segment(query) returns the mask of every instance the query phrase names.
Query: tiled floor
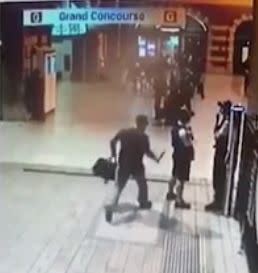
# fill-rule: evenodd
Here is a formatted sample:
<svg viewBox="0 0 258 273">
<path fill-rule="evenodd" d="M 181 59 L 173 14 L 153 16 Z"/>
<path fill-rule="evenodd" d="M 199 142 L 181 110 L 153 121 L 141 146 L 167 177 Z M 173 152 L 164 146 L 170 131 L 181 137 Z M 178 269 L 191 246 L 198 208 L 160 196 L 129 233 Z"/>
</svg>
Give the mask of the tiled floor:
<svg viewBox="0 0 258 273">
<path fill-rule="evenodd" d="M 103 206 L 111 186 L 106 186 L 97 179 L 84 177 L 30 173 L 24 173 L 17 167 L 8 167 L 0 165 L 0 208 L 1 215 L 0 250 L 0 273 L 118 273 L 122 272 L 149 273 L 206 273 L 248 273 L 244 257 L 238 254 L 240 243 L 238 225 L 234 220 L 215 215 L 205 213 L 203 207 L 211 198 L 210 178 L 212 166 L 213 126 L 217 100 L 231 98 L 235 101 L 241 101 L 242 79 L 226 76 L 207 75 L 206 80 L 206 98 L 203 102 L 198 98 L 193 102 L 196 114 L 192 122 L 196 140 L 196 160 L 193 165 L 191 183 L 186 187 L 185 198 L 194 205 L 190 211 L 174 210 L 173 203 L 169 205 L 163 200 L 168 186 L 160 183 L 150 183 L 150 196 L 155 207 L 149 212 L 138 212 L 134 206 L 136 191 L 135 183 L 130 183 L 122 196 L 120 210 L 115 216 L 113 225 L 107 225 L 103 218 Z M 138 112 L 152 115 L 151 99 L 136 98 L 120 90 L 114 90 L 101 86 L 91 88 L 85 85 L 64 83 L 59 88 L 58 106 L 56 114 L 50 117 L 45 124 L 20 122 L 16 123 L 6 122 L 0 123 L 0 137 L 1 147 L 0 162 L 36 164 L 52 166 L 63 169 L 77 171 L 90 168 L 98 156 L 109 156 L 109 140 L 119 128 L 129 126 Z M 160 165 L 146 161 L 148 175 L 169 176 L 171 164 L 169 129 L 151 126 L 148 130 L 154 151 L 159 152 L 166 148 L 167 153 Z"/>
<path fill-rule="evenodd" d="M 84 84 L 63 83 L 59 86 L 58 105 L 55 115 L 50 116 L 45 123 L 6 122 L 0 123 L 0 142 L 5 144 L 1 147 L 0 162 L 13 162 L 56 166 L 66 169 L 79 170 L 91 168 L 96 159 L 100 156 L 109 157 L 109 142 L 111 138 L 119 129 L 133 124 L 136 113 L 144 113 L 152 117 L 152 98 L 136 98 L 122 90 L 114 90 L 105 85 L 90 87 Z M 192 170 L 192 176 L 211 178 L 213 152 L 213 137 L 212 133 L 216 109 L 216 101 L 229 98 L 241 103 L 242 78 L 220 75 L 207 75 L 205 84 L 206 98 L 203 102 L 198 97 L 193 101 L 196 114 L 192 122 L 195 137 L 196 157 Z M 171 169 L 170 129 L 150 126 L 148 130 L 153 150 L 158 153 L 164 150 L 168 151 L 159 166 L 146 159 L 147 171 L 148 175 L 166 176 L 170 175 Z"/>
<path fill-rule="evenodd" d="M 122 273 L 126 272 L 145 273 L 227 273 L 248 273 L 244 256 L 238 255 L 239 245 L 239 237 L 238 224 L 231 219 L 220 216 L 205 213 L 203 208 L 209 198 L 211 188 L 205 179 L 192 180 L 186 187 L 185 198 L 192 203 L 192 209 L 188 211 L 176 210 L 173 203 L 169 204 L 163 199 L 168 185 L 157 183 L 149 183 L 150 197 L 154 205 L 151 211 L 139 212 L 135 206 L 135 199 L 137 191 L 136 184 L 130 181 L 125 189 L 120 201 L 119 211 L 115 215 L 111 226 L 104 221 L 103 207 L 112 184 L 104 185 L 99 179 L 81 177 L 32 173 L 26 173 L 15 167 L 6 167 L 0 166 L 1 188 L 0 192 L 1 226 L 0 239 L 1 243 L 0 262 L 0 273 Z"/>
</svg>

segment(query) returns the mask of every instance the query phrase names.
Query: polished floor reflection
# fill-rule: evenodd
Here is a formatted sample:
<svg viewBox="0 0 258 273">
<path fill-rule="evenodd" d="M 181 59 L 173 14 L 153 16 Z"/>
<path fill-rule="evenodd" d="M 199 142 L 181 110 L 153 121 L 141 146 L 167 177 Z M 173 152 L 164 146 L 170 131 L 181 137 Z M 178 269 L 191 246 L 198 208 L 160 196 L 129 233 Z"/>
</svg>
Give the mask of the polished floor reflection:
<svg viewBox="0 0 258 273">
<path fill-rule="evenodd" d="M 88 171 L 99 156 L 109 156 L 109 140 L 120 128 L 133 125 L 135 114 L 144 113 L 152 117 L 152 99 L 148 97 L 136 97 L 120 88 L 112 88 L 107 85 L 89 86 L 85 84 L 63 83 L 59 86 L 57 113 L 48 117 L 46 123 L 26 122 L 0 122 L 0 142 L 6 144 L 1 146 L 0 163 L 0 178 L 1 182 L 0 199 L 4 205 L 0 206 L 3 224 L 0 234 L 1 249 L 0 258 L 0 273 L 91 273 L 118 273 L 122 272 L 151 273 L 181 272 L 188 273 L 248 273 L 245 256 L 239 254 L 240 236 L 238 223 L 231 219 L 204 212 L 204 205 L 212 199 L 211 178 L 213 151 L 213 127 L 217 101 L 230 98 L 236 102 L 244 102 L 241 92 L 242 79 L 223 75 L 206 75 L 206 98 L 203 102 L 198 96 L 193 102 L 196 114 L 192 122 L 196 141 L 196 159 L 193 165 L 190 183 L 186 186 L 185 199 L 192 203 L 192 209 L 188 211 L 176 210 L 173 203 L 169 204 L 165 201 L 166 183 L 150 183 L 149 188 L 154 207 L 150 212 L 139 212 L 135 206 L 136 185 L 132 181 L 122 194 L 119 212 L 115 214 L 113 226 L 104 222 L 103 207 L 111 186 L 105 185 L 99 179 L 72 175 L 60 175 L 22 171 L 23 166 L 78 173 Z M 171 154 L 169 128 L 157 127 L 151 125 L 148 129 L 154 151 L 159 152 L 164 149 L 168 151 L 159 166 L 146 160 L 147 175 L 168 178 L 171 170 Z"/>
<path fill-rule="evenodd" d="M 151 97 L 138 97 L 127 92 L 122 88 L 113 88 L 106 84 L 102 84 L 91 86 L 84 84 L 79 84 L 66 82 L 60 84 L 58 94 L 58 104 L 55 114 L 49 116 L 45 123 L 27 122 L 8 122 L 0 123 L 1 129 L 0 141 L 5 144 L 1 151 L 0 162 L 10 162 L 34 164 L 53 166 L 65 169 L 81 170 L 90 169 L 97 158 L 101 156 L 107 157 L 110 153 L 109 148 L 109 141 L 119 129 L 133 125 L 136 114 L 145 113 L 151 118 L 153 114 L 153 102 Z M 230 98 L 236 102 L 243 102 L 242 94 L 243 82 L 241 78 L 222 75 L 207 75 L 205 85 L 206 98 L 203 102 L 198 96 L 193 101 L 194 109 L 196 114 L 192 121 L 195 136 L 196 158 L 193 164 L 192 177 L 210 178 L 211 174 L 213 155 L 213 129 L 217 107 L 217 101 Z M 153 149 L 158 153 L 166 149 L 167 153 L 159 166 L 147 159 L 146 163 L 148 176 L 169 176 L 171 171 L 171 158 L 170 129 L 153 126 L 149 126 L 148 131 Z"/>
</svg>

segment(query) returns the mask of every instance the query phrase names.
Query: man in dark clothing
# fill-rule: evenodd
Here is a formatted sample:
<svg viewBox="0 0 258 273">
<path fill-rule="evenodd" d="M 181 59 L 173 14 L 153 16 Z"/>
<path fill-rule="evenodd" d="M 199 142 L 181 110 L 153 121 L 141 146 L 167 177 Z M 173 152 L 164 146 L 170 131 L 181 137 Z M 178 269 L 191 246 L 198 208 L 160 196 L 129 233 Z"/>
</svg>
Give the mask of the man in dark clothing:
<svg viewBox="0 0 258 273">
<path fill-rule="evenodd" d="M 205 98 L 204 89 L 204 78 L 202 66 L 202 59 L 197 57 L 195 64 L 193 67 L 194 71 L 195 79 L 195 84 L 197 91 L 197 92 L 201 97 L 203 99 Z"/>
<path fill-rule="evenodd" d="M 222 210 L 223 206 L 223 201 L 225 188 L 226 176 L 226 165 L 225 161 L 227 152 L 228 137 L 229 129 L 229 123 L 231 104 L 230 100 L 225 102 L 218 104 L 220 108 L 220 113 L 217 114 L 215 128 L 214 127 L 215 142 L 216 140 L 215 146 L 215 150 L 213 170 L 213 180 L 214 196 L 214 200 L 209 204 L 205 206 L 205 211 L 218 211 Z"/>
<path fill-rule="evenodd" d="M 131 175 L 135 179 L 138 185 L 139 190 L 138 201 L 141 209 L 150 209 L 152 205 L 148 198 L 148 193 L 147 182 L 145 176 L 145 170 L 143 160 L 144 154 L 158 163 L 162 157 L 163 157 L 164 153 L 161 154 L 159 158 L 154 154 L 150 148 L 149 138 L 145 133 L 148 123 L 147 117 L 143 115 L 139 115 L 136 119 L 136 128 L 131 128 L 119 131 L 116 135 L 111 141 L 111 146 L 112 158 L 116 160 L 116 146 L 119 141 L 121 145 L 118 162 L 118 167 L 116 177 L 115 187 L 111 202 L 106 206 L 106 221 L 111 223 L 112 219 L 112 211 L 116 206 L 119 200 L 121 193 Z"/>
<path fill-rule="evenodd" d="M 248 57 L 246 61 L 243 63 L 244 73 L 244 94 L 246 97 L 247 93 L 247 88 L 248 90 L 250 79 L 249 81 L 250 75 L 250 58 Z"/>
<path fill-rule="evenodd" d="M 194 86 L 192 80 L 192 72 L 190 69 L 186 68 L 182 70 L 182 77 L 181 81 L 180 86 L 181 95 L 184 101 L 184 103 L 191 114 L 194 115 L 194 113 L 192 110 L 191 100 L 194 94 Z"/>
<path fill-rule="evenodd" d="M 183 106 L 184 105 L 184 101 L 182 99 L 181 95 L 177 89 L 170 88 L 170 92 L 165 101 L 165 117 L 166 119 L 165 124 L 168 125 L 175 126 L 177 123 L 178 117 L 180 110 Z"/>
<path fill-rule="evenodd" d="M 190 209 L 190 204 L 186 203 L 183 198 L 183 192 L 185 183 L 189 180 L 190 173 L 191 163 L 194 159 L 193 136 L 192 130 L 189 124 L 190 120 L 190 114 L 185 110 L 181 110 L 177 124 L 172 130 L 172 145 L 174 150 L 172 155 L 173 159 L 173 164 L 172 177 L 169 183 L 169 189 L 167 195 L 167 199 L 168 201 L 176 199 L 175 207 L 177 208 Z M 176 194 L 173 192 L 178 180 L 179 184 L 176 190 Z"/>
<path fill-rule="evenodd" d="M 197 74 L 197 79 L 198 77 L 197 84 L 197 93 L 202 97 L 200 98 L 205 99 L 204 86 L 204 79 L 203 75 L 199 74 Z"/>
<path fill-rule="evenodd" d="M 164 117 L 164 113 L 162 113 L 161 103 L 164 96 L 165 95 L 167 86 L 166 85 L 166 81 L 165 76 L 160 73 L 156 76 L 154 80 L 154 103 L 155 119 L 156 121 L 160 120 Z"/>
</svg>

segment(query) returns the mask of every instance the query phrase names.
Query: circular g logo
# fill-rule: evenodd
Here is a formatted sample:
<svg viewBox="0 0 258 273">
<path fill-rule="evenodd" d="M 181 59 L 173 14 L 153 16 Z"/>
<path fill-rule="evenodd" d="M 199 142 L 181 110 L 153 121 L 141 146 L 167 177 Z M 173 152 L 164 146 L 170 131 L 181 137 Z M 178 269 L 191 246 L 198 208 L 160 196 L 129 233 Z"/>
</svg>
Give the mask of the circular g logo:
<svg viewBox="0 0 258 273">
<path fill-rule="evenodd" d="M 177 19 L 177 12 L 175 11 L 165 11 L 164 16 L 164 22 L 169 23 L 176 23 Z"/>
<path fill-rule="evenodd" d="M 31 23 L 38 24 L 42 22 L 42 12 L 32 12 L 31 15 Z"/>
</svg>

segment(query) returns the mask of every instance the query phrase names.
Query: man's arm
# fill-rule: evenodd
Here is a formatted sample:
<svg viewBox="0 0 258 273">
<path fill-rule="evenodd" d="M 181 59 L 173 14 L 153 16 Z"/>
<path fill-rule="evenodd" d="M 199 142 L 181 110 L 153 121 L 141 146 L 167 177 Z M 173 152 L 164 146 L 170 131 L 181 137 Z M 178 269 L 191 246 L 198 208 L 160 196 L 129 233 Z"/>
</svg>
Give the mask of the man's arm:
<svg viewBox="0 0 258 273">
<path fill-rule="evenodd" d="M 154 161 L 158 163 L 159 163 L 159 158 L 157 158 L 157 156 L 153 153 L 154 152 L 150 150 L 146 152 L 146 156 L 153 160 Z"/>
<path fill-rule="evenodd" d="M 119 131 L 111 141 L 110 143 L 111 153 L 112 158 L 116 158 L 117 157 L 116 150 L 117 142 L 120 141 L 121 135 L 122 135 L 122 131 Z"/>
<path fill-rule="evenodd" d="M 149 139 L 147 136 L 146 145 L 146 151 L 145 153 L 147 157 L 148 157 L 157 163 L 159 163 L 159 162 L 163 156 L 164 154 L 163 152 L 158 159 L 158 157 L 157 157 L 151 149 L 150 146 Z"/>
</svg>

